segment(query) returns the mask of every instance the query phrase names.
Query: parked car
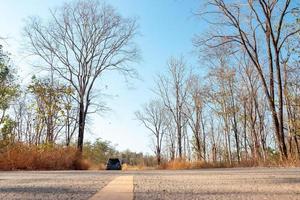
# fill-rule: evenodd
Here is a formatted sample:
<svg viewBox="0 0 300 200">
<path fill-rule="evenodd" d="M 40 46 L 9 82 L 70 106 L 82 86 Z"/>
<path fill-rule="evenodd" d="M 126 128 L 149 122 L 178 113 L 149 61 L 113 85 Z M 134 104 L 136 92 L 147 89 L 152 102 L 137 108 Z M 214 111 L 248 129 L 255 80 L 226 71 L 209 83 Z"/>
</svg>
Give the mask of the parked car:
<svg viewBox="0 0 300 200">
<path fill-rule="evenodd" d="M 117 158 L 109 158 L 107 162 L 106 170 L 122 170 L 122 165 L 121 161 Z"/>
</svg>

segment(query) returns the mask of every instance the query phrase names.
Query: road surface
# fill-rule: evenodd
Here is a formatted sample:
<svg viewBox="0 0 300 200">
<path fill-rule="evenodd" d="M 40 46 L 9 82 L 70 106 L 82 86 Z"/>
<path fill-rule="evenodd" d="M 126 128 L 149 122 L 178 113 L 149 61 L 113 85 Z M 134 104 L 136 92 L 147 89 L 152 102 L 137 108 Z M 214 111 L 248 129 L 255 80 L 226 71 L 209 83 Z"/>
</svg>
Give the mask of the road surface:
<svg viewBox="0 0 300 200">
<path fill-rule="evenodd" d="M 240 199 L 263 200 L 261 199 L 280 200 L 300 200 L 300 168 L 281 169 L 253 168 L 246 168 L 244 169 L 206 169 L 198 170 L 162 171 L 158 170 L 144 171 L 49 171 L 36 171 L 0 172 L 0 199 L 10 200 L 15 199 L 25 200 L 30 199 L 72 199 L 76 200 L 95 199 L 113 199 L 115 194 L 122 193 L 125 199 L 146 200 L 144 199 L 169 199 L 167 200 L 182 199 L 188 200 L 205 199 L 211 200 L 218 199 L 223 200 Z M 105 198 L 100 196 L 106 196 Z"/>
</svg>

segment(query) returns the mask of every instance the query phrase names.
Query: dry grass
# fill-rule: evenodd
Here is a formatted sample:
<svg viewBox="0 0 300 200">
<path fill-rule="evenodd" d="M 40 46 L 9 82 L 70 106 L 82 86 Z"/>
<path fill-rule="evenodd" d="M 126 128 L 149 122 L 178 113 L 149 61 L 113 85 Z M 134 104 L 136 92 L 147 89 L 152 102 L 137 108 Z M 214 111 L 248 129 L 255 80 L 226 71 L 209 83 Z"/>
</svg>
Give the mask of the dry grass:
<svg viewBox="0 0 300 200">
<path fill-rule="evenodd" d="M 106 170 L 106 165 L 102 163 L 100 164 L 98 164 L 97 167 L 98 170 Z"/>
<path fill-rule="evenodd" d="M 184 159 L 176 159 L 176 160 L 165 162 L 158 167 L 158 169 L 175 170 L 193 169 L 210 168 L 228 168 L 233 167 L 233 166 L 226 163 L 222 163 L 220 162 L 216 163 L 200 161 L 195 161 L 191 162 Z"/>
<path fill-rule="evenodd" d="M 0 149 L 0 170 L 71 170 L 69 169 L 84 170 L 90 169 L 97 170 L 105 170 L 105 164 L 93 164 L 87 159 L 82 158 L 78 153 L 76 149 L 72 147 L 65 148 L 60 146 L 40 146 L 20 144 L 16 144 L 14 145 Z M 177 159 L 173 161 L 164 162 L 159 166 L 156 169 L 164 169 L 175 170 L 190 169 L 213 168 L 249 167 L 300 167 L 300 161 L 296 158 L 290 158 L 284 161 L 280 161 L 277 157 L 266 161 L 244 160 L 239 163 L 235 162 L 231 164 L 224 162 L 217 162 L 213 163 L 211 162 L 197 161 L 191 162 L 184 159 Z M 123 163 L 122 168 L 124 171 L 137 170 L 146 170 L 155 168 L 142 165 L 131 166 Z"/>
<path fill-rule="evenodd" d="M 259 163 L 255 166 L 268 167 L 300 167 L 300 160 L 292 158 L 287 159 L 289 160 L 283 160 L 285 161 L 279 160 L 270 160 L 263 162 L 257 162 Z"/>
<path fill-rule="evenodd" d="M 80 158 L 78 159 L 77 157 L 74 162 L 73 169 L 78 170 L 87 170 L 91 169 L 92 164 L 91 163 L 89 160 Z"/>
<path fill-rule="evenodd" d="M 151 170 L 156 169 L 156 168 L 143 165 L 133 165 L 123 164 L 122 166 L 122 170 L 125 171 L 132 171 L 147 170 Z"/>
<path fill-rule="evenodd" d="M 163 169 L 174 170 L 187 169 L 191 169 L 192 167 L 192 162 L 189 162 L 183 159 L 177 159 L 175 160 L 162 163 L 159 167 L 158 165 L 158 169 Z"/>
<path fill-rule="evenodd" d="M 89 161 L 82 159 L 78 155 L 77 150 L 71 147 L 65 148 L 57 146 L 46 146 L 40 147 L 32 145 L 17 144 L 9 147 L 5 147 L 0 154 L 0 170 L 56 170 L 77 169 L 84 170 L 89 168 Z"/>
<path fill-rule="evenodd" d="M 177 160 L 165 162 L 159 166 L 158 165 L 158 169 L 175 170 L 193 169 L 212 168 L 223 168 L 244 167 L 300 167 L 300 161 L 297 159 L 290 159 L 285 161 L 271 160 L 265 161 L 245 160 L 241 161 L 240 163 L 234 162 L 230 164 L 226 162 L 218 162 L 212 163 L 214 162 L 195 161 L 191 162 L 184 159 L 175 159 Z"/>
</svg>

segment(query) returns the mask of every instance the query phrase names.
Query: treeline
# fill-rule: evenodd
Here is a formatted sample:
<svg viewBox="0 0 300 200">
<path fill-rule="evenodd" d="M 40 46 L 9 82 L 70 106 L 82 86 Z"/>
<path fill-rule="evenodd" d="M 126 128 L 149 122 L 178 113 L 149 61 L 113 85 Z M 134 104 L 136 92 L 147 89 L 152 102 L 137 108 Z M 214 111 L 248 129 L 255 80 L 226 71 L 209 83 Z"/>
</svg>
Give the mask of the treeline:
<svg viewBox="0 0 300 200">
<path fill-rule="evenodd" d="M 197 14 L 209 24 L 210 28 L 206 34 L 198 35 L 192 40 L 200 58 L 199 66 L 189 67 L 184 58 L 172 58 L 168 61 L 166 73 L 162 73 L 156 79 L 156 85 L 153 89 L 155 98 L 141 108 L 135 115 L 151 133 L 153 141 L 153 148 L 157 158 L 157 163 L 160 164 L 162 159 L 173 160 L 182 159 L 233 164 L 244 162 L 250 162 L 254 164 L 273 162 L 298 162 L 300 158 L 300 142 L 299 81 L 300 76 L 299 53 L 300 29 L 299 6 L 297 2 L 288 0 L 282 1 L 241 1 L 229 2 L 221 0 L 208 0 Z"/>
<path fill-rule="evenodd" d="M 26 86 L 20 86 L 16 71 L 12 65 L 8 55 L 1 46 L 0 64 L 1 84 L 1 106 L 0 110 L 1 114 L 0 125 L 1 123 L 0 147 L 4 147 L 16 143 L 22 142 L 31 145 L 53 144 L 57 143 L 69 146 L 73 142 L 74 144 L 74 132 L 78 129 L 77 108 L 72 97 L 73 91 L 71 87 L 66 84 L 55 82 L 50 78 L 38 78 L 33 75 L 30 83 Z"/>
<path fill-rule="evenodd" d="M 133 152 L 129 150 L 123 151 L 118 151 L 115 146 L 109 141 L 98 139 L 92 142 L 88 141 L 83 144 L 84 151 L 82 155 L 78 156 L 76 141 L 76 131 L 78 131 L 78 108 L 72 96 L 74 92 L 71 87 L 66 84 L 61 84 L 52 77 L 48 78 L 38 78 L 34 75 L 27 86 L 21 86 L 17 84 L 19 81 L 16 74 L 16 71 L 10 61 L 9 54 L 0 47 L 1 105 L 0 109 L 1 113 L 0 150 L 0 169 L 10 170 L 15 169 L 86 169 L 90 168 L 97 169 L 105 169 L 105 164 L 110 157 L 117 157 L 130 166 L 153 167 L 157 164 L 154 156 Z"/>
<path fill-rule="evenodd" d="M 193 42 L 199 58 L 199 66 L 190 67 L 184 57 L 169 59 L 165 73 L 161 73 L 155 80 L 156 84 L 153 88 L 154 98 L 136 113 L 136 117 L 150 131 L 157 163 L 170 160 L 183 159 L 217 163 L 240 163 L 246 161 L 261 163 L 272 161 L 284 161 L 298 162 L 300 157 L 299 84 L 300 73 L 299 58 L 300 27 L 299 6 L 295 0 L 273 1 L 258 0 L 229 2 L 222 0 L 207 0 L 197 14 L 203 22 L 208 23 L 210 28 L 205 34 L 195 36 Z M 102 87 L 100 80 L 107 71 L 118 71 L 128 77 L 135 76 L 135 71 L 130 65 L 139 58 L 139 52 L 134 41 L 138 29 L 135 19 L 122 17 L 113 7 L 95 0 L 80 0 L 67 3 L 56 9 L 46 21 L 36 17 L 29 18 L 24 26 L 24 41 L 26 49 L 42 73 L 32 77 L 29 84 L 20 86 L 16 72 L 7 52 L 0 47 L 0 153 L 10 152 L 9 148 L 19 144 L 38 147 L 37 152 L 42 148 L 54 147 L 73 148 L 74 144 L 80 156 L 89 154 L 97 162 L 102 162 L 116 150 L 108 148 L 109 154 L 101 157 L 102 142 L 88 143 L 84 147 L 84 139 L 87 121 L 90 114 L 103 111 L 106 107 L 99 95 Z M 133 153 L 130 157 L 122 155 L 133 164 L 144 162 L 152 163 L 152 158 Z"/>
<path fill-rule="evenodd" d="M 135 77 L 135 70 L 131 67 L 131 63 L 137 61 L 139 54 L 134 39 L 137 27 L 135 19 L 121 16 L 113 7 L 100 1 L 94 0 L 74 0 L 51 10 L 48 20 L 42 19 L 38 15 L 27 19 L 22 32 L 26 55 L 34 70 L 29 84 L 17 76 L 18 66 L 14 66 L 9 54 L 0 47 L 0 152 L 1 158 L 0 163 L 4 163 L 5 158 L 11 159 L 10 154 L 14 152 L 16 158 L 20 158 L 26 151 L 36 155 L 31 157 L 32 165 L 39 165 L 44 163 L 33 163 L 43 160 L 51 160 L 56 158 L 47 159 L 47 155 L 65 155 L 71 161 L 53 168 L 71 168 L 74 163 L 86 158 L 96 162 L 106 162 L 107 157 L 117 150 L 111 148 L 107 143 L 98 140 L 93 143 L 83 143 L 88 119 L 91 114 L 102 112 L 107 109 L 101 95 L 103 87 L 101 80 L 106 71 L 118 71 L 126 77 Z M 141 159 L 142 155 L 137 156 L 130 152 L 134 159 Z M 87 150 L 83 156 L 83 147 Z M 51 151 L 57 149 L 57 154 Z M 7 161 L 13 164 L 13 159 Z M 75 150 L 76 154 L 70 154 Z M 135 164 L 139 161 L 131 161 Z M 7 42 L 0 38 L 3 43 Z M 108 147 L 103 150 L 103 146 Z M 41 158 L 45 154 L 45 159 Z"/>
<path fill-rule="evenodd" d="M 115 145 L 111 145 L 113 144 L 109 141 L 106 141 L 99 138 L 92 142 L 87 142 L 84 144 L 84 148 L 83 157 L 95 164 L 104 164 L 104 168 L 106 163 L 109 158 L 117 158 L 121 159 L 122 163 L 132 167 L 132 166 L 137 167 L 143 168 L 146 167 L 155 167 L 156 165 L 156 160 L 155 156 L 150 155 L 146 155 L 140 152 L 139 153 L 128 150 L 120 151 L 117 150 Z"/>
<path fill-rule="evenodd" d="M 23 33 L 26 55 L 38 73 L 34 73 L 30 82 L 26 85 L 23 80 L 19 80 L 8 53 L 4 52 L 1 45 L 0 66 L 0 77 L 1 81 L 0 90 L 0 113 L 1 121 L 0 148 L 15 143 L 24 143 L 28 145 L 62 145 L 67 147 L 75 142 L 80 155 L 83 150 L 86 126 L 89 116 L 94 113 L 102 112 L 107 108 L 100 96 L 103 88 L 100 80 L 107 71 L 117 71 L 128 77 L 134 76 L 135 70 L 131 68 L 130 63 L 135 62 L 139 55 L 134 40 L 137 27 L 135 19 L 123 17 L 112 6 L 96 0 L 77 0 L 66 3 L 50 12 L 50 16 L 47 20 L 43 20 L 39 16 L 29 17 L 24 25 Z"/>
<path fill-rule="evenodd" d="M 123 162 L 123 170 L 152 168 L 156 167 L 156 160 L 155 156 L 149 155 L 145 155 L 142 153 L 133 152 L 129 150 L 121 151 L 116 150 L 116 145 L 112 145 L 110 142 L 99 138 L 92 142 L 88 141 L 84 143 L 84 149 L 83 154 L 79 156 L 74 142 L 67 147 L 65 145 L 57 143 L 55 145 L 47 143 L 36 145 L 16 142 L 0 148 L 0 170 L 71 170 L 69 169 L 84 170 L 90 169 L 97 170 L 101 170 L 106 169 L 106 163 L 109 158 L 119 158 Z"/>
</svg>

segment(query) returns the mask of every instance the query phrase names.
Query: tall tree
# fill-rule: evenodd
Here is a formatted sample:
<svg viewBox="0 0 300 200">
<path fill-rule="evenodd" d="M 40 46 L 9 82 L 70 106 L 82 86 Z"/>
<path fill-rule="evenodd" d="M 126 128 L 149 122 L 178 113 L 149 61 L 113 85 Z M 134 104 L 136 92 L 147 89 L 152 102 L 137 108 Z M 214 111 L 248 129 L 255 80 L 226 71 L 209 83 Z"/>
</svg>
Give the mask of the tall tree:
<svg viewBox="0 0 300 200">
<path fill-rule="evenodd" d="M 43 23 L 38 17 L 30 18 L 25 28 L 25 35 L 31 48 L 32 53 L 38 56 L 57 74 L 71 85 L 76 94 L 74 97 L 77 101 L 79 110 L 78 123 L 78 149 L 82 152 L 83 145 L 83 141 L 87 115 L 92 112 L 91 107 L 97 104 L 95 97 L 92 93 L 95 92 L 96 81 L 107 71 L 116 70 L 132 75 L 134 71 L 128 64 L 136 60 L 138 53 L 136 46 L 133 41 L 137 28 L 135 19 L 124 18 L 117 13 L 112 7 L 96 0 L 79 0 L 68 3 L 58 9 L 51 12 L 51 17 L 48 23 Z"/>
<path fill-rule="evenodd" d="M 156 92 L 161 98 L 164 104 L 171 114 L 173 120 L 176 127 L 177 141 L 178 154 L 180 158 L 182 158 L 183 150 L 183 144 L 182 142 L 184 134 L 183 131 L 184 126 L 187 124 L 187 120 L 185 112 L 186 104 L 188 96 L 188 89 L 189 85 L 187 79 L 188 81 L 187 67 L 183 59 L 183 58 L 178 59 L 174 58 L 171 58 L 168 63 L 168 76 L 160 76 L 159 79 Z"/>
<path fill-rule="evenodd" d="M 283 159 L 288 157 L 285 140 L 283 114 L 284 107 L 283 102 L 282 64 L 282 60 L 285 55 L 283 48 L 286 44 L 287 40 L 300 32 L 299 27 L 286 28 L 286 24 L 297 20 L 292 11 L 297 8 L 292 0 L 277 1 L 259 0 L 240 0 L 236 2 L 228 2 L 224 0 L 208 0 L 208 11 L 204 14 L 217 15 L 214 21 L 210 20 L 210 23 L 218 27 L 208 38 L 195 41 L 197 45 L 206 45 L 210 47 L 219 47 L 225 44 L 232 43 L 236 44 L 237 50 L 243 50 L 250 59 L 258 74 L 268 101 L 270 112 L 271 110 L 273 124 L 279 150 Z"/>
<path fill-rule="evenodd" d="M 205 160 L 206 158 L 205 154 L 206 154 L 205 134 L 204 127 L 203 113 L 204 111 L 205 91 L 202 85 L 201 84 L 200 78 L 196 75 L 192 75 L 189 79 L 190 84 L 189 93 L 189 100 L 187 103 L 186 110 L 186 114 L 188 118 L 188 123 L 190 128 L 193 133 L 193 144 L 197 157 L 198 160 Z"/>
<path fill-rule="evenodd" d="M 144 106 L 142 111 L 137 111 L 135 114 L 138 120 L 141 121 L 146 128 L 151 131 L 151 133 L 155 136 L 154 140 L 155 148 L 155 152 L 154 150 L 157 160 L 157 164 L 160 165 L 161 163 L 161 158 L 162 142 L 165 134 L 168 127 L 169 120 L 167 117 L 166 113 L 167 111 L 164 106 L 161 102 L 157 100 L 154 100 Z"/>
</svg>

